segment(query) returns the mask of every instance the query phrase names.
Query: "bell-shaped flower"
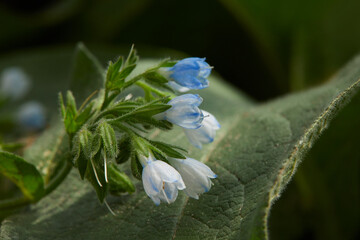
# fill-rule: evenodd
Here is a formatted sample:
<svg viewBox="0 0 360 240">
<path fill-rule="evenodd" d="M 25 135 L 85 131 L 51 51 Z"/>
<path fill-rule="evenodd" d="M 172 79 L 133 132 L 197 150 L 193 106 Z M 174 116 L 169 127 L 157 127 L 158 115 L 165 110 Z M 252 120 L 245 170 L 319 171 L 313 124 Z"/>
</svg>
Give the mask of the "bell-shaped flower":
<svg viewBox="0 0 360 240">
<path fill-rule="evenodd" d="M 166 111 L 155 116 L 157 119 L 161 119 L 166 120 L 172 123 L 188 129 L 195 129 L 200 127 L 204 117 L 202 111 L 197 107 L 202 103 L 202 99 L 199 95 L 195 94 L 183 94 L 185 95 L 178 96 L 169 101 L 167 104 L 173 106 Z"/>
<path fill-rule="evenodd" d="M 190 57 L 192 58 L 186 58 L 178 62 L 172 67 L 165 70 L 169 72 L 169 78 L 175 81 L 179 85 L 191 89 L 201 89 L 205 88 L 209 86 L 209 82 L 207 79 L 211 72 L 212 67 L 206 62 L 205 63 L 205 58 Z"/>
<path fill-rule="evenodd" d="M 169 81 L 168 84 L 171 88 L 178 92 L 183 93 L 188 91 L 191 90 L 191 89 L 180 85 L 173 81 Z"/>
<path fill-rule="evenodd" d="M 218 177 L 208 166 L 201 162 L 194 159 L 190 158 L 183 159 L 169 158 L 169 162 L 178 170 L 182 177 L 185 183 L 186 187 L 184 191 L 187 195 L 193 198 L 198 199 L 200 194 L 204 193 L 209 191 L 212 185 L 211 179 Z"/>
<path fill-rule="evenodd" d="M 220 129 L 220 125 L 219 123 L 213 115 L 203 110 L 202 110 L 204 117 L 200 127 L 196 129 L 184 129 L 184 131 L 191 144 L 198 148 L 202 149 L 202 144 L 212 143 L 214 139 L 216 134 L 216 131 Z"/>
<path fill-rule="evenodd" d="M 19 99 L 25 95 L 28 91 L 30 87 L 31 83 L 31 82 L 29 78 L 21 68 L 17 67 L 12 67 L 5 69 L 2 73 L 0 79 L 1 79 L 0 84 L 0 94 L 1 94 L 11 99 L 15 100 Z"/>
<path fill-rule="evenodd" d="M 142 178 L 144 189 L 146 193 L 153 201 L 157 206 L 162 201 L 169 203 L 169 204 L 175 201 L 178 195 L 178 190 L 182 190 L 186 188 L 183 180 L 180 174 L 171 166 L 163 161 L 157 160 L 151 155 L 148 158 L 140 157 L 140 161 L 144 167 L 142 174 Z"/>
</svg>

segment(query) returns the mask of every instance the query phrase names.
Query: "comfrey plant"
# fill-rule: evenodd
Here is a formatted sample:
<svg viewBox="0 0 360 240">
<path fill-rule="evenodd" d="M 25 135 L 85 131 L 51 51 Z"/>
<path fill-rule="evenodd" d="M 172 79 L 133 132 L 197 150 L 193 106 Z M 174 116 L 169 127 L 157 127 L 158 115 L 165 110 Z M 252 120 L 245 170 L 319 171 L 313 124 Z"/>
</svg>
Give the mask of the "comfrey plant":
<svg viewBox="0 0 360 240">
<path fill-rule="evenodd" d="M 106 72 L 104 88 L 90 95 L 78 110 L 74 96 L 70 91 L 67 92 L 65 105 L 62 95 L 59 95 L 61 112 L 66 131 L 68 135 L 73 158 L 73 164 L 78 170 L 82 179 L 87 179 L 95 189 L 100 201 L 103 202 L 108 193 L 117 194 L 125 192 L 134 192 L 135 188 L 130 178 L 122 170 L 120 165 L 130 160 L 132 174 L 143 182 L 144 190 L 157 206 L 161 201 L 171 203 L 176 200 L 179 190 L 183 190 L 190 197 L 198 199 L 199 195 L 210 190 L 212 184 L 211 179 L 216 177 L 209 167 L 198 161 L 184 155 L 185 150 L 177 146 L 147 138 L 146 135 L 151 129 L 156 128 L 162 131 L 170 131 L 174 124 L 183 128 L 191 143 L 196 147 L 200 148 L 204 144 L 212 142 L 220 126 L 215 117 L 209 113 L 199 108 L 203 100 L 198 94 L 187 94 L 176 96 L 180 86 L 183 90 L 200 89 L 210 86 L 207 78 L 210 74 L 211 68 L 204 59 L 196 58 L 188 58 L 178 61 L 164 60 L 157 65 L 135 76 L 130 77 L 138 62 L 138 57 L 132 48 L 126 60 L 120 58 L 115 62 L 110 62 Z M 140 87 L 144 91 L 144 96 L 134 98 L 130 93 L 126 96 L 122 93 L 132 86 Z"/>
</svg>

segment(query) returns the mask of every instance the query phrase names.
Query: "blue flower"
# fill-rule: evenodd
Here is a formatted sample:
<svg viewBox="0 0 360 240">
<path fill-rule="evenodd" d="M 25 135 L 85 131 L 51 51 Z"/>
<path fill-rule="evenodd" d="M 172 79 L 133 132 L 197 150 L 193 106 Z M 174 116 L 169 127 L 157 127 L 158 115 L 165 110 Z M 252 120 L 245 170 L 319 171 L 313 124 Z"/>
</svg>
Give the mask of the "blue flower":
<svg viewBox="0 0 360 240">
<path fill-rule="evenodd" d="M 140 161 L 144 167 L 142 174 L 142 178 L 144 189 L 146 193 L 153 201 L 157 206 L 162 201 L 169 203 L 169 204 L 175 201 L 178 195 L 178 190 L 182 190 L 186 188 L 183 180 L 180 174 L 171 166 L 163 161 L 157 160 L 150 154 L 150 157 L 141 156 L 139 157 Z"/>
<path fill-rule="evenodd" d="M 216 133 L 217 130 L 221 128 L 219 123 L 213 115 L 203 110 L 202 110 L 204 117 L 200 127 L 196 129 L 184 129 L 184 131 L 190 142 L 190 143 L 196 147 L 201 149 L 203 144 L 211 143 L 214 140 Z"/>
<path fill-rule="evenodd" d="M 0 91 L 3 95 L 7 97 L 15 100 L 19 99 L 25 95 L 28 91 L 31 83 L 29 78 L 21 68 L 16 67 L 12 67 L 4 70 L 1 75 Z"/>
<path fill-rule="evenodd" d="M 209 82 L 207 79 L 211 72 L 211 68 L 208 63 L 205 62 L 205 58 L 199 58 L 193 57 L 191 58 L 186 58 L 178 62 L 172 67 L 167 69 L 170 73 L 169 77 L 173 80 L 179 85 L 191 89 L 201 89 L 205 88 L 209 86 Z"/>
<path fill-rule="evenodd" d="M 193 198 L 198 199 L 200 194 L 204 193 L 209 191 L 212 185 L 211 179 L 218 177 L 208 166 L 201 162 L 191 158 L 182 159 L 168 158 L 169 162 L 178 170 L 182 177 L 186 186 L 186 188 L 184 191 L 187 195 Z"/>
<path fill-rule="evenodd" d="M 172 123 L 188 129 L 195 129 L 200 127 L 204 117 L 202 111 L 197 107 L 202 103 L 202 99 L 199 95 L 195 94 L 183 94 L 185 95 L 178 96 L 169 101 L 168 104 L 172 106 L 171 108 L 164 112 L 157 115 L 156 116 L 157 119 L 161 119 L 166 120 Z"/>
<path fill-rule="evenodd" d="M 17 120 L 22 127 L 29 130 L 40 130 L 45 127 L 46 121 L 45 110 L 42 104 L 39 103 L 35 101 L 31 101 L 21 105 L 17 113 Z"/>
</svg>

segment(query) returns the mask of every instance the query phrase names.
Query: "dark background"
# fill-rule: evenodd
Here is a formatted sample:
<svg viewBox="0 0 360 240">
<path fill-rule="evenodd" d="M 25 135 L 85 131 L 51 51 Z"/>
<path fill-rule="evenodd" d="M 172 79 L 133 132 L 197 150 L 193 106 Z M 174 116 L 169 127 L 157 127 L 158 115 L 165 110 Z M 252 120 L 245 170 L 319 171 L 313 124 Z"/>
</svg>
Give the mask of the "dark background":
<svg viewBox="0 0 360 240">
<path fill-rule="evenodd" d="M 10 53 L 26 51 L 30 49 L 67 45 L 75 47 L 77 41 L 82 41 L 88 46 L 117 46 L 131 47 L 132 42 L 136 44 L 140 55 L 152 49 L 165 48 L 174 49 L 192 56 L 206 57 L 208 61 L 223 78 L 256 100 L 265 101 L 284 94 L 309 88 L 325 82 L 343 65 L 360 51 L 360 0 L 295 0 L 291 1 L 279 0 L 184 0 L 180 1 L 150 0 L 42 0 L 33 1 L 0 0 L 0 57 Z M 360 155 L 357 149 L 351 148 L 354 144 L 352 140 L 360 130 L 346 126 L 346 119 L 355 117 L 349 107 L 333 124 L 332 130 L 324 136 L 311 152 L 280 200 L 273 208 L 270 219 L 270 235 L 272 239 L 359 239 L 359 165 Z M 345 143 L 346 147 L 342 147 L 340 151 L 324 153 L 324 149 L 336 148 Z M 359 96 L 351 106 L 359 106 Z M 346 164 L 338 160 L 346 157 Z M 355 150 L 355 154 L 348 153 Z"/>
</svg>

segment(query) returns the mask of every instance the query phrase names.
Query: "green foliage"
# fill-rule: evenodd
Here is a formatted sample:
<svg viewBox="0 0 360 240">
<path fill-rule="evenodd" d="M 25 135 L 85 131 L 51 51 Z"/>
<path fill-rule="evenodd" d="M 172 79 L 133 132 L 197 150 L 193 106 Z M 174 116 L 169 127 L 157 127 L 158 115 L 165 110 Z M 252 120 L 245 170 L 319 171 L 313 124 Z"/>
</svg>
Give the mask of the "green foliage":
<svg viewBox="0 0 360 240">
<path fill-rule="evenodd" d="M 34 202 L 40 199 L 44 194 L 44 183 L 41 175 L 38 171 L 35 166 L 27 162 L 22 158 L 14 154 L 8 152 L 0 151 L 0 173 L 7 177 L 17 185 L 21 190 L 25 197 Z"/>
<path fill-rule="evenodd" d="M 325 85 L 307 91 L 291 95 L 263 104 L 257 104 L 215 77 L 210 78 L 212 87 L 201 92 L 204 101 L 203 108 L 217 116 L 222 127 L 214 143 L 206 147 L 201 151 L 190 147 L 183 132 L 176 128 L 172 133 L 153 131 L 146 137 L 152 139 L 156 136 L 162 143 L 179 145 L 185 149 L 189 149 L 189 155 L 208 164 L 218 176 L 211 191 L 198 200 L 188 199 L 182 192 L 174 204 L 156 207 L 141 189 L 141 183 L 136 184 L 137 191 L 132 196 L 108 197 L 111 208 L 117 214 L 116 218 L 99 207 L 90 187 L 86 187 L 76 174 L 71 174 L 59 188 L 25 213 L 9 217 L 3 224 L 0 231 L 0 238 L 11 239 L 15 234 L 20 237 L 24 236 L 38 239 L 55 238 L 77 239 L 80 237 L 90 239 L 116 239 L 120 237 L 126 239 L 182 239 L 196 237 L 203 239 L 214 238 L 239 239 L 261 239 L 267 236 L 267 221 L 270 208 L 293 175 L 299 163 L 317 138 L 328 126 L 331 120 L 360 88 L 360 58 L 357 58 Z M 104 162 L 100 150 L 88 164 L 85 175 L 95 189 L 100 200 L 104 199 L 110 184 L 106 182 L 104 171 Z M 141 177 L 141 168 L 135 154 L 131 153 L 131 169 L 136 177 Z M 140 149 L 151 142 L 136 135 L 130 139 L 138 144 Z M 141 62 L 134 72 L 142 72 L 154 62 Z M 166 147 L 153 142 L 154 146 L 164 152 Z M 124 175 L 118 174 L 124 178 L 120 181 L 126 181 Z M 45 61 L 40 68 L 47 66 Z M 62 209 L 57 208 L 61 203 Z"/>
<path fill-rule="evenodd" d="M 132 193 L 135 191 L 135 187 L 131 180 L 126 174 L 121 172 L 115 164 L 109 164 L 108 168 L 109 180 L 109 191 L 113 194 L 117 195 L 121 193 L 126 193 L 124 192 Z"/>
</svg>

